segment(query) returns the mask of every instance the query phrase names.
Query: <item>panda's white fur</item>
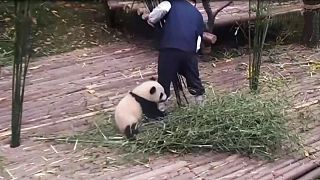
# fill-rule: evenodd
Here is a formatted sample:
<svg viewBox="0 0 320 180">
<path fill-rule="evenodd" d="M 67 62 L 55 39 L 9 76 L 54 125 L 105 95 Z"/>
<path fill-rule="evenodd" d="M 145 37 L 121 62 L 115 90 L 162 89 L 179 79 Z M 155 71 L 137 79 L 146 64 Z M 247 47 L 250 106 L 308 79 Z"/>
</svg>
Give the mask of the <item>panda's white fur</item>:
<svg viewBox="0 0 320 180">
<path fill-rule="evenodd" d="M 115 121 L 116 125 L 120 131 L 120 132 L 124 134 L 129 138 L 133 135 L 137 133 L 136 128 L 136 124 L 142 120 L 143 111 L 146 111 L 146 108 L 142 108 L 147 106 L 140 103 L 142 102 L 138 102 L 136 98 L 129 92 L 125 97 L 123 97 L 116 107 L 115 112 Z M 152 79 L 141 84 L 134 88 L 131 92 L 136 95 L 148 101 L 147 110 L 149 114 L 150 102 L 153 108 L 156 105 L 156 109 L 152 109 L 153 116 L 157 114 L 158 108 L 158 103 L 163 101 L 167 98 L 163 87 L 156 81 Z M 131 133 L 125 132 L 129 125 Z M 156 111 L 156 113 L 153 112 Z"/>
</svg>

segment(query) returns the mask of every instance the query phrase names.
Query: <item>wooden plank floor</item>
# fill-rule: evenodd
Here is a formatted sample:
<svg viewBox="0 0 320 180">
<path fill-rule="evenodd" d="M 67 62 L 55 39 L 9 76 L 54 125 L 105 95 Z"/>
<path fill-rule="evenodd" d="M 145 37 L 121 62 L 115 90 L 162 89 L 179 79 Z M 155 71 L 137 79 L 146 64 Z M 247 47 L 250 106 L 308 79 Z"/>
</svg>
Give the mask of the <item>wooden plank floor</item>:
<svg viewBox="0 0 320 180">
<path fill-rule="evenodd" d="M 147 165 L 128 166 L 118 167 L 109 162 L 116 157 L 113 152 L 105 148 L 97 148 L 75 147 L 74 143 L 69 145 L 46 143 L 33 141 L 30 137 L 34 135 L 57 135 L 73 134 L 78 131 L 83 131 L 89 127 L 97 114 L 102 111 L 112 111 L 114 106 L 124 94 L 139 82 L 156 75 L 156 68 L 157 52 L 151 49 L 144 43 L 137 45 L 130 43 L 119 42 L 108 46 L 76 51 L 56 56 L 42 58 L 32 63 L 28 76 L 26 91 L 23 122 L 23 145 L 15 149 L 9 148 L 8 141 L 10 122 L 10 116 L 11 74 L 4 74 L 0 80 L 0 136 L 1 142 L 0 155 L 6 158 L 5 171 L 3 176 L 9 177 L 9 174 L 18 179 L 83 179 L 87 178 L 96 179 L 232 179 L 292 179 L 308 172 L 310 177 L 319 174 L 320 160 L 320 138 L 319 103 L 310 106 L 317 120 L 310 125 L 311 130 L 303 135 L 305 139 L 305 145 L 309 151 L 309 157 L 284 157 L 272 163 L 258 161 L 237 155 L 209 153 L 201 154 L 191 154 L 183 157 L 167 156 L 151 160 Z M 296 95 L 296 105 L 312 102 L 320 99 L 320 74 L 314 74 L 310 77 L 310 66 L 301 66 L 297 64 L 311 60 L 319 62 L 320 54 L 313 51 L 293 45 L 282 48 L 289 51 L 281 55 L 281 62 L 291 62 L 293 53 L 296 63 L 287 64 L 282 68 L 270 63 L 263 63 L 263 71 L 285 78 L 289 78 L 293 81 L 290 85 L 291 92 Z M 233 90 L 247 85 L 246 71 L 236 70 L 241 63 L 247 63 L 247 57 L 241 57 L 226 61 L 222 60 L 214 66 L 209 62 L 200 62 L 200 68 L 203 79 L 207 82 L 213 83 L 217 90 Z M 310 179 L 307 175 L 304 179 Z M 93 156 L 100 158 L 89 158 Z"/>
</svg>

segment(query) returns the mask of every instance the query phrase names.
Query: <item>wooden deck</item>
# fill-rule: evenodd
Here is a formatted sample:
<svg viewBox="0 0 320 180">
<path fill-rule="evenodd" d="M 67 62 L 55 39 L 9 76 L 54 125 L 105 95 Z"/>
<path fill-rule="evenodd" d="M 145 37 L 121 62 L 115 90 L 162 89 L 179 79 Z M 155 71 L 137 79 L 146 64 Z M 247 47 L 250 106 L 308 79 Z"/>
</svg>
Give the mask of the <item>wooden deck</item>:
<svg viewBox="0 0 320 180">
<path fill-rule="evenodd" d="M 124 166 L 118 167 L 110 163 L 114 154 L 106 148 L 95 148 L 77 147 L 73 144 L 59 144 L 36 142 L 30 137 L 34 135 L 54 136 L 70 134 L 87 129 L 100 111 L 112 111 L 115 103 L 138 82 L 156 74 L 156 66 L 157 52 L 150 49 L 143 43 L 137 45 L 130 43 L 119 42 L 108 46 L 85 50 L 81 50 L 56 56 L 42 58 L 31 64 L 26 90 L 23 123 L 23 145 L 15 149 L 9 148 L 8 141 L 10 122 L 10 116 L 11 74 L 4 74 L 0 79 L 0 155 L 6 158 L 3 176 L 21 179 L 87 179 L 179 179 L 297 179 L 311 179 L 320 176 L 320 123 L 319 118 L 320 80 L 320 73 L 310 76 L 310 67 L 298 64 L 311 60 L 319 62 L 320 54 L 298 46 L 282 47 L 287 51 L 280 55 L 281 63 L 289 62 L 282 70 L 277 64 L 264 63 L 263 71 L 293 80 L 290 86 L 291 91 L 296 95 L 296 106 L 312 102 L 309 107 L 318 119 L 309 125 L 310 130 L 303 135 L 309 156 L 291 157 L 287 156 L 272 163 L 258 161 L 237 155 L 212 153 L 187 155 L 183 157 L 177 157 L 170 155 L 155 159 L 150 159 L 150 163 L 133 166 Z M 241 57 L 226 61 L 222 60 L 214 66 L 209 62 L 200 63 L 201 74 L 204 80 L 213 83 L 217 89 L 226 90 L 233 90 L 247 85 L 246 71 L 236 70 L 238 65 L 247 62 L 247 57 Z M 295 64 L 290 61 L 294 58 Z"/>
<path fill-rule="evenodd" d="M 243 1 L 234 1 L 233 4 L 227 7 L 220 12 L 217 16 L 215 21 L 215 25 L 217 26 L 237 23 L 246 22 L 250 19 L 248 13 L 249 9 L 249 5 L 248 1 Z M 138 2 L 132 3 L 132 1 L 121 1 L 123 2 L 112 0 L 108 0 L 111 10 L 116 9 L 121 9 L 125 12 L 136 12 L 140 16 L 144 17 L 149 14 L 149 12 L 143 3 Z M 298 12 L 302 10 L 302 4 L 298 1 L 293 1 L 289 3 L 276 4 L 272 5 L 271 12 L 271 16 L 275 16 L 292 12 Z M 212 2 L 210 4 L 213 11 L 221 7 L 229 1 L 225 1 L 221 0 L 220 1 Z M 205 11 L 201 3 L 197 3 L 197 6 L 196 6 L 203 16 L 205 22 L 207 22 L 207 16 Z M 255 16 L 253 12 L 251 19 L 255 19 Z"/>
</svg>

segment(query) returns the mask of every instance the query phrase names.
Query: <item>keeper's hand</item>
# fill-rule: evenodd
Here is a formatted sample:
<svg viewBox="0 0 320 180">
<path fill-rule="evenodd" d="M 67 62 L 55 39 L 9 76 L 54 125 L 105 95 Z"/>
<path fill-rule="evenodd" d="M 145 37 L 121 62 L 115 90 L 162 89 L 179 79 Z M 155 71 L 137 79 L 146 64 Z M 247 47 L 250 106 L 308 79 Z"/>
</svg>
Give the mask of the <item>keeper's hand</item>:
<svg viewBox="0 0 320 180">
<path fill-rule="evenodd" d="M 147 22 L 150 26 L 154 28 L 155 27 L 154 24 L 152 24 L 148 19 Z"/>
<path fill-rule="evenodd" d="M 142 19 L 146 20 L 149 25 L 154 28 L 154 25 L 151 21 L 150 23 L 149 16 L 150 15 L 145 15 L 147 16 L 142 17 Z"/>
</svg>

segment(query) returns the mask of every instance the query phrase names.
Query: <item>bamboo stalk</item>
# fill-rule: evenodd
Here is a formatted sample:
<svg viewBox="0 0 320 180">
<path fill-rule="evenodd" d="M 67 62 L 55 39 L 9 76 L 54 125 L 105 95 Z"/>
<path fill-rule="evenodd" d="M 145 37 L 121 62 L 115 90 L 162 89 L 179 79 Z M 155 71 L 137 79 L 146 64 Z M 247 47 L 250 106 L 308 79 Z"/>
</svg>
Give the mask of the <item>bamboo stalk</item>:
<svg viewBox="0 0 320 180">
<path fill-rule="evenodd" d="M 32 22 L 30 14 L 30 0 L 23 1 L 19 1 L 15 0 L 15 12 L 16 16 L 15 23 L 16 34 L 15 47 L 15 53 L 13 65 L 12 90 L 12 119 L 11 132 L 12 130 L 11 137 L 11 147 L 14 148 L 20 146 L 20 137 L 22 117 L 23 109 L 23 105 L 25 86 L 25 81 L 27 73 L 27 70 L 30 58 L 30 42 L 31 26 Z"/>
<path fill-rule="evenodd" d="M 252 86 L 252 81 L 250 80 L 252 76 L 252 64 L 251 66 L 252 62 L 251 47 L 252 46 L 251 43 L 251 23 L 249 19 L 248 22 L 248 34 L 249 32 L 248 37 L 249 37 L 248 39 L 249 43 L 248 41 L 249 45 L 249 74 L 248 72 L 249 84 L 251 88 Z M 250 20 L 251 17 L 251 0 L 249 0 L 249 9 L 248 14 Z"/>
<path fill-rule="evenodd" d="M 268 12 L 270 3 L 265 6 L 264 5 L 264 4 L 261 0 L 257 0 L 257 7 L 255 25 L 255 32 L 253 44 L 253 60 L 249 59 L 249 72 L 250 86 L 251 90 L 257 90 L 258 88 L 259 83 L 259 79 L 261 63 L 262 54 L 264 43 L 266 38 L 267 32 L 269 25 L 270 16 L 265 16 L 268 18 L 260 18 L 264 16 L 263 8 L 266 7 L 266 8 Z M 266 14 L 270 14 L 269 12 Z"/>
</svg>

